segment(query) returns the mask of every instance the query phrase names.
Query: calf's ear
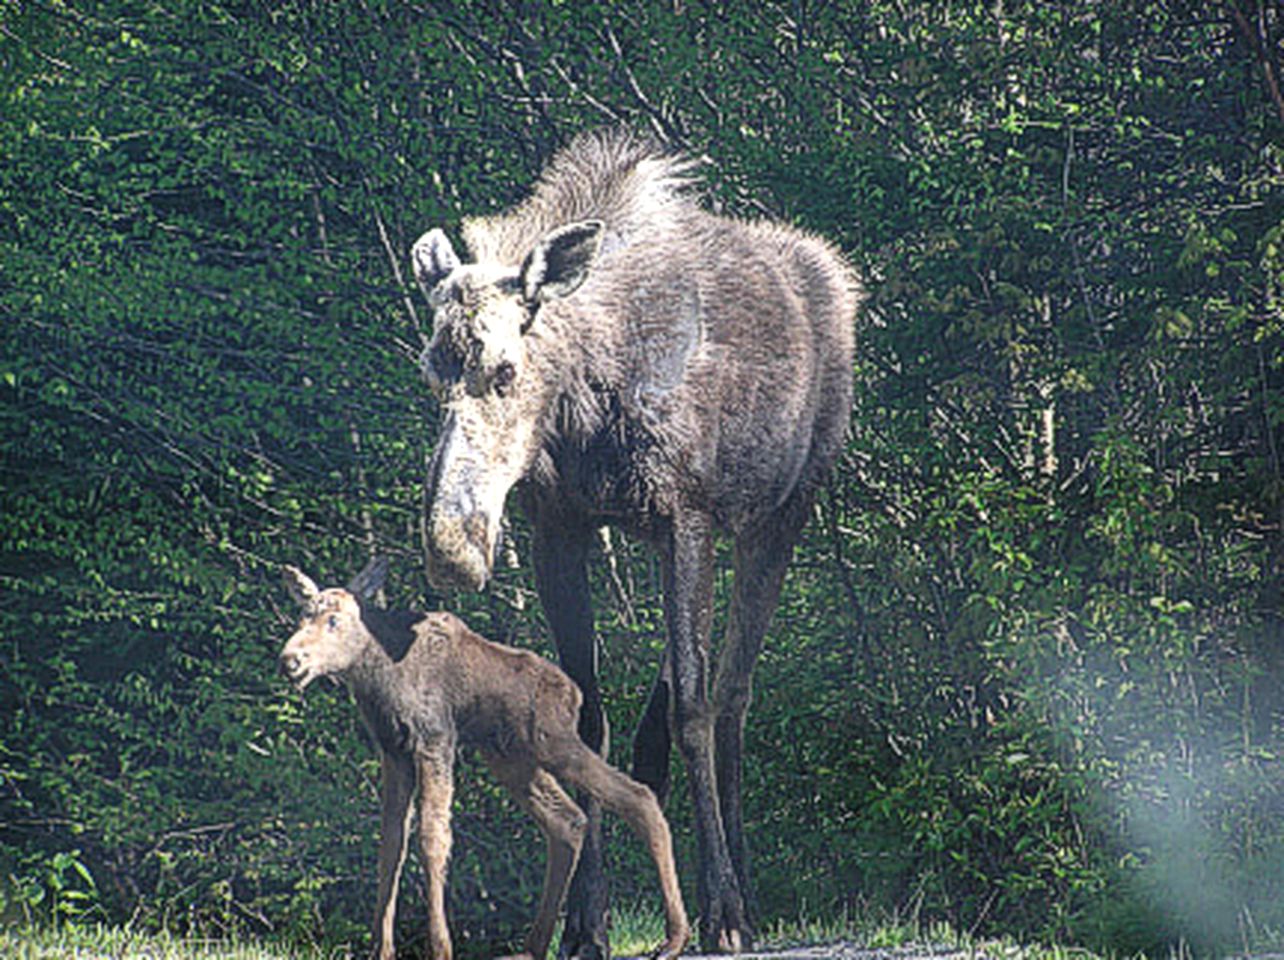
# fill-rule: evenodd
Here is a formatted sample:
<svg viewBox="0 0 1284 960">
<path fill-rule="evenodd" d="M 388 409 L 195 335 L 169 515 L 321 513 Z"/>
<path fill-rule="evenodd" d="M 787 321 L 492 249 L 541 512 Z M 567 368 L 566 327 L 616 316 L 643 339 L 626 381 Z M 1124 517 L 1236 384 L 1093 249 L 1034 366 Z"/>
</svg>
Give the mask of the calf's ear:
<svg viewBox="0 0 1284 960">
<path fill-rule="evenodd" d="M 374 596 L 384 586 L 388 570 L 388 562 L 385 556 L 377 556 L 372 558 L 363 570 L 351 579 L 346 589 L 351 593 L 364 599 L 368 599 Z"/>
<path fill-rule="evenodd" d="M 286 565 L 283 570 L 283 577 L 285 585 L 290 594 L 301 606 L 306 607 L 310 606 L 319 594 L 320 590 L 313 580 L 296 567 Z"/>
<path fill-rule="evenodd" d="M 589 220 L 570 224 L 553 230 L 540 240 L 527 256 L 522 266 L 520 276 L 523 295 L 527 302 L 533 305 L 568 296 L 584 282 L 601 245 L 603 222 L 596 220 Z"/>
<path fill-rule="evenodd" d="M 421 236 L 412 249 L 412 260 L 415 278 L 426 298 L 434 287 L 460 265 L 460 261 L 445 233 L 440 229 L 434 229 Z"/>
</svg>

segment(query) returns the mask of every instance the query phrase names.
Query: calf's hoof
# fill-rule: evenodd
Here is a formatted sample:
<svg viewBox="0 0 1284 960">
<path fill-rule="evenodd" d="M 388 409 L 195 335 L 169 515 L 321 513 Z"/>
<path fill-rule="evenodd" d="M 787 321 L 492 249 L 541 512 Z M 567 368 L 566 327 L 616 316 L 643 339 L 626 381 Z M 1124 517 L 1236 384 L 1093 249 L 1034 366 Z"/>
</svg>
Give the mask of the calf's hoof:
<svg viewBox="0 0 1284 960">
<path fill-rule="evenodd" d="M 689 930 L 677 935 L 670 935 L 666 941 L 658 947 L 649 955 L 652 960 L 674 960 L 683 952 L 689 940 Z"/>
</svg>

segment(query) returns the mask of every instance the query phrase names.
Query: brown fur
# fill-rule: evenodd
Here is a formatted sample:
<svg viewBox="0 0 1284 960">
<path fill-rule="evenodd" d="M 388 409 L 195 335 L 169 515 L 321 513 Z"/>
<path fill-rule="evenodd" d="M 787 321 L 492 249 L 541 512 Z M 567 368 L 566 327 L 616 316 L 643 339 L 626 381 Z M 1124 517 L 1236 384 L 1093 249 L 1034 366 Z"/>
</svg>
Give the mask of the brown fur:
<svg viewBox="0 0 1284 960">
<path fill-rule="evenodd" d="M 787 225 L 734 220 L 702 209 L 690 188 L 693 164 L 625 131 L 582 135 L 551 161 L 527 200 L 505 214 L 466 222 L 463 235 L 476 262 L 463 262 L 439 229 L 424 235 L 413 250 L 417 278 L 434 308 L 434 338 L 423 360 L 426 377 L 441 399 L 445 417 L 425 488 L 424 541 L 428 575 L 437 585 L 480 589 L 490 575 L 506 495 L 516 487 L 532 523 L 536 580 L 563 665 L 585 694 L 580 733 L 597 750 L 604 735 L 586 567 L 597 526 L 612 523 L 654 544 L 663 563 L 668 656 L 635 741 L 635 775 L 666 795 L 670 738 L 675 736 L 688 767 L 701 860 L 701 938 L 706 950 L 737 950 L 750 942 L 749 871 L 740 804 L 743 725 L 751 693 L 751 674 L 802 525 L 842 446 L 849 416 L 858 282 L 839 252 L 822 239 Z M 600 856 L 592 823 L 571 902 L 570 953 L 590 960 L 606 951 Z M 720 658 L 710 664 L 714 532 L 735 537 L 735 584 Z"/>
<path fill-rule="evenodd" d="M 576 685 L 554 665 L 532 653 L 489 642 L 448 612 L 421 615 L 379 611 L 362 600 L 381 586 L 383 567 L 370 567 L 347 589 L 318 590 L 309 578 L 287 567 L 287 584 L 306 609 L 303 622 L 279 655 L 282 672 L 302 688 L 322 674 L 341 677 L 348 685 L 381 753 L 382 809 L 375 937 L 380 960 L 395 957 L 393 927 L 399 877 L 406 853 L 413 794 L 417 787 L 420 799 L 419 835 L 428 883 L 430 957 L 449 960 L 452 951 L 445 910 L 445 878 L 451 843 L 450 811 L 456 746 L 475 747 L 498 779 L 536 820 L 547 840 L 548 852 L 543 892 L 521 956 L 540 960 L 546 953 L 584 837 L 586 816 L 559 784 L 559 779 L 585 792 L 624 817 L 648 848 L 659 874 L 666 919 L 666 939 L 656 956 L 677 957 L 687 942 L 689 930 L 676 875 L 668 826 L 651 791 L 613 768 L 582 743 L 576 731 L 582 697 Z"/>
</svg>

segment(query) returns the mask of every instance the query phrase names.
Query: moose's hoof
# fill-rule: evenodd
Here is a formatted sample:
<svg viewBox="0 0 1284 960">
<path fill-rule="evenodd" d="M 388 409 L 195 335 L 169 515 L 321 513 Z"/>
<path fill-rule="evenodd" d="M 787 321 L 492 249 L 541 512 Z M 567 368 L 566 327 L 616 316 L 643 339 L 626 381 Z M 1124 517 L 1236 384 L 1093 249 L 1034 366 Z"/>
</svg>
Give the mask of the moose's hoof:
<svg viewBox="0 0 1284 960">
<path fill-rule="evenodd" d="M 739 954 L 745 947 L 744 940 L 740 931 L 736 929 L 724 929 L 719 934 L 717 949 L 719 953 L 728 954 Z"/>
<path fill-rule="evenodd" d="M 605 941 L 590 937 L 577 938 L 568 940 L 567 933 L 563 932 L 563 941 L 558 953 L 558 960 L 610 960 L 610 954 L 609 947 Z"/>
<path fill-rule="evenodd" d="M 724 898 L 711 902 L 706 915 L 700 923 L 700 938 L 702 951 L 709 954 L 738 954 L 752 949 L 754 936 L 738 892 L 731 890 Z"/>
</svg>

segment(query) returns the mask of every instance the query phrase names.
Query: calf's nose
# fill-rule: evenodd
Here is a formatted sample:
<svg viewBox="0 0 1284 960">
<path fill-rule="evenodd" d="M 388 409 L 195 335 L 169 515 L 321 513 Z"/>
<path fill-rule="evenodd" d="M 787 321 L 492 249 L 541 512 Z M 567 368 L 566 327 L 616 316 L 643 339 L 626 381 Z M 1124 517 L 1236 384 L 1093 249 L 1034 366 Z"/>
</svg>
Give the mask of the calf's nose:
<svg viewBox="0 0 1284 960">
<path fill-rule="evenodd" d="M 300 658 L 298 654 L 290 652 L 286 652 L 280 656 L 278 664 L 279 671 L 283 676 L 290 677 L 297 671 L 300 663 Z"/>
</svg>

